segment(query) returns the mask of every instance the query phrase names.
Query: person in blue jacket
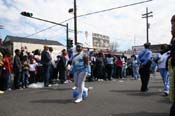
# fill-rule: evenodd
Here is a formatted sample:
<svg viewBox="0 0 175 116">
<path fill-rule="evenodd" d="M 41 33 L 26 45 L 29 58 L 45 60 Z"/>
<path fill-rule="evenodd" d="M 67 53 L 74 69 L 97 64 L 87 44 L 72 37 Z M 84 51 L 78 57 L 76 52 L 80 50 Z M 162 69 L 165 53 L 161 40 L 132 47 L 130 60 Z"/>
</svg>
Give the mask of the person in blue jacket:
<svg viewBox="0 0 175 116">
<path fill-rule="evenodd" d="M 72 61 L 72 70 L 74 78 L 75 86 L 78 91 L 79 95 L 76 97 L 75 102 L 76 103 L 80 103 L 83 99 L 82 97 L 85 86 L 85 81 L 87 76 L 90 72 L 90 70 L 89 59 L 88 54 L 84 53 L 83 50 L 83 44 L 80 43 L 76 45 L 76 52 L 71 59 Z"/>
<path fill-rule="evenodd" d="M 150 47 L 150 43 L 145 43 L 144 45 L 145 49 L 142 50 L 139 54 L 138 59 L 140 66 L 139 71 L 142 85 L 141 86 L 141 92 L 144 92 L 148 91 L 148 85 L 150 77 L 150 71 L 151 61 L 152 53 L 149 48 Z"/>
</svg>

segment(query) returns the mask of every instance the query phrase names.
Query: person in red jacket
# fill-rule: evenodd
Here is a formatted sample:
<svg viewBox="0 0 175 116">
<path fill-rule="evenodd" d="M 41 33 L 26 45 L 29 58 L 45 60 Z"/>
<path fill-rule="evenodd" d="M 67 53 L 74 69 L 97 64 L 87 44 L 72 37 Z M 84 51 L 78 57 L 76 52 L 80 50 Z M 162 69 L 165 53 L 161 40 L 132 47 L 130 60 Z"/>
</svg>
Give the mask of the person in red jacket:
<svg viewBox="0 0 175 116">
<path fill-rule="evenodd" d="M 4 66 L 3 69 L 3 81 L 4 79 L 3 88 L 4 90 L 11 89 L 10 86 L 10 82 L 11 78 L 10 77 L 12 76 L 10 76 L 12 68 L 11 67 L 11 56 L 9 52 L 10 51 L 6 51 L 6 52 L 3 59 Z"/>
<path fill-rule="evenodd" d="M 118 78 L 122 78 L 122 66 L 123 64 L 121 59 L 118 55 L 115 62 L 116 63 L 117 71 L 117 76 Z"/>
</svg>

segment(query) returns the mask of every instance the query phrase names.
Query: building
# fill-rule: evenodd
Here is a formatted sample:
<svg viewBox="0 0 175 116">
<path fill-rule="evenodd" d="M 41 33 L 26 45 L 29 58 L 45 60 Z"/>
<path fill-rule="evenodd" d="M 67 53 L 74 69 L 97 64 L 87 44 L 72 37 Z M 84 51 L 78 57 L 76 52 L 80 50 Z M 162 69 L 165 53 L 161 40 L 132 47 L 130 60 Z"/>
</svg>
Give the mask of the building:
<svg viewBox="0 0 175 116">
<path fill-rule="evenodd" d="M 95 33 L 92 33 L 92 40 L 93 46 L 92 44 L 93 48 L 102 50 L 106 49 L 110 49 L 109 44 L 109 40 L 110 40 L 109 36 L 99 34 Z"/>
<path fill-rule="evenodd" d="M 14 54 L 15 49 L 27 48 L 28 52 L 31 52 L 37 49 L 41 50 L 42 52 L 44 45 L 48 45 L 48 46 L 53 48 L 53 53 L 56 55 L 60 54 L 62 49 L 65 49 L 66 47 L 57 41 L 51 40 L 44 40 L 40 39 L 28 38 L 23 37 L 9 36 L 10 35 L 6 36 L 6 37 L 3 42 L 3 46 L 4 46 L 9 49 L 13 56 Z"/>
</svg>

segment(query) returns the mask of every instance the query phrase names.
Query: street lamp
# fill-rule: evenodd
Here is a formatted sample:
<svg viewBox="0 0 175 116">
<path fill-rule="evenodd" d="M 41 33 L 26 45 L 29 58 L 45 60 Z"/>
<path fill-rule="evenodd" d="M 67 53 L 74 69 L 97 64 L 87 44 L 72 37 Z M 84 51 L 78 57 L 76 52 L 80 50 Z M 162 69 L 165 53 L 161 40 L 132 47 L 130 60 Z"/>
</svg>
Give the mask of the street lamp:
<svg viewBox="0 0 175 116">
<path fill-rule="evenodd" d="M 0 29 L 4 29 L 4 26 L 2 25 L 0 25 Z"/>
<path fill-rule="evenodd" d="M 74 41 L 76 46 L 77 42 L 77 13 L 76 0 L 74 0 L 74 8 L 71 8 L 67 11 L 70 13 L 74 13 Z"/>
<path fill-rule="evenodd" d="M 0 25 L 0 29 L 4 29 L 4 26 L 2 25 Z M 1 38 L 1 32 L 0 34 L 0 40 Z M 1 41 L 0 43 L 1 45 Z"/>
</svg>

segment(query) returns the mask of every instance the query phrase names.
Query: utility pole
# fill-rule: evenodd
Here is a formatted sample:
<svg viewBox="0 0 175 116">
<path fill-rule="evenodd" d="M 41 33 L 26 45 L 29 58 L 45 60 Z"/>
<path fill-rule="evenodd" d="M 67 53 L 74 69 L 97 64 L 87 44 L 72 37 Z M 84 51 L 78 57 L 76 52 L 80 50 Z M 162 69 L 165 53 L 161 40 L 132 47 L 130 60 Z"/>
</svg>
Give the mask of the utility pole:
<svg viewBox="0 0 175 116">
<path fill-rule="evenodd" d="M 67 44 L 69 37 L 69 33 L 68 29 L 69 31 L 68 22 L 66 25 L 66 46 L 68 51 L 68 44 Z"/>
<path fill-rule="evenodd" d="M 146 18 L 146 33 L 147 43 L 149 43 L 149 32 L 150 24 L 148 23 L 148 19 L 149 17 L 153 17 L 152 13 L 154 12 L 150 11 L 152 12 L 148 12 L 148 8 L 146 8 L 146 13 L 144 14 L 142 14 L 142 18 Z"/>
<path fill-rule="evenodd" d="M 135 33 L 134 36 L 134 47 L 136 43 Z"/>
<path fill-rule="evenodd" d="M 76 0 L 74 0 L 74 35 L 75 45 L 77 45 L 77 11 Z"/>
</svg>

